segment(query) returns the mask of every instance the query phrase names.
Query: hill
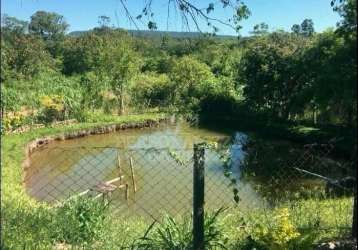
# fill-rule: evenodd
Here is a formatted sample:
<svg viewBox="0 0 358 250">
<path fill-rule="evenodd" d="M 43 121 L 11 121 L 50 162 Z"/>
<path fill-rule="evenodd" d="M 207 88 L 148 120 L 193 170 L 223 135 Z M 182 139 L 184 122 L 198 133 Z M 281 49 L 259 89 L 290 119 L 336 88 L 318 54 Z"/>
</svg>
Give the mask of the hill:
<svg viewBox="0 0 358 250">
<path fill-rule="evenodd" d="M 139 30 L 127 30 L 128 32 L 134 36 L 138 37 L 159 38 L 166 36 L 173 38 L 197 38 L 207 36 L 208 34 L 197 32 L 186 32 L 166 31 L 159 31 Z M 69 33 L 68 36 L 77 37 L 78 37 L 92 30 L 87 30 L 89 31 L 74 31 Z M 238 38 L 236 36 L 224 35 L 217 35 L 214 37 L 221 39 L 234 39 Z"/>
</svg>

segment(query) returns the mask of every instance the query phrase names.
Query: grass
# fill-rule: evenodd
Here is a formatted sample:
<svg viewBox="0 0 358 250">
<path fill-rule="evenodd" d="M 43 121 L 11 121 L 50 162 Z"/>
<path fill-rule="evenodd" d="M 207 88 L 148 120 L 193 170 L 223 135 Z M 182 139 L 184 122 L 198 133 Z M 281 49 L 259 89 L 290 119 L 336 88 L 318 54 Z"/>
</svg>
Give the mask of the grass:
<svg viewBox="0 0 358 250">
<path fill-rule="evenodd" d="M 257 229 L 264 228 L 269 231 L 275 231 L 275 220 L 277 211 L 288 210 L 289 218 L 290 221 L 300 234 L 296 240 L 302 240 L 309 236 L 311 239 L 311 244 L 325 239 L 340 238 L 349 235 L 352 220 L 353 210 L 353 199 L 349 197 L 343 197 L 341 198 L 319 199 L 314 198 L 306 199 L 302 199 L 295 201 L 289 201 L 274 208 L 264 208 L 236 209 L 229 211 L 223 221 L 227 230 L 227 235 L 232 235 L 231 240 L 231 244 L 236 244 L 243 241 L 249 236 L 255 238 L 258 234 Z"/>
<path fill-rule="evenodd" d="M 89 204 L 81 205 L 68 205 L 65 210 L 58 210 L 51 208 L 46 204 L 36 201 L 27 195 L 22 184 L 22 163 L 25 158 L 24 149 L 26 144 L 35 138 L 80 130 L 115 123 L 126 123 L 141 122 L 149 119 L 156 120 L 164 116 L 162 114 L 152 114 L 124 116 L 98 116 L 95 122 L 79 123 L 61 127 L 48 127 L 38 129 L 21 134 L 11 134 L 3 136 L 2 147 L 2 174 L 1 193 L 2 197 L 1 212 L 3 245 L 1 249 L 51 249 L 55 246 L 66 248 L 71 243 L 87 249 L 124 249 L 131 246 L 143 236 L 151 223 L 140 218 L 129 219 L 111 215 L 106 215 L 102 221 L 96 219 L 100 214 L 94 212 Z M 311 199 L 305 199 L 289 202 L 276 209 L 238 209 L 232 208 L 226 211 L 210 226 L 210 230 L 221 237 L 216 238 L 229 249 L 247 249 L 251 246 L 268 246 L 268 242 L 291 233 L 292 240 L 279 244 L 287 244 L 288 249 L 311 249 L 312 243 L 327 238 L 334 238 L 342 236 L 350 226 L 352 210 L 352 198 L 334 198 L 325 200 Z M 145 242 L 154 246 L 160 245 L 175 233 L 176 241 L 190 241 L 191 234 L 190 220 L 180 220 L 174 221 L 168 218 L 160 224 L 156 224 L 152 231 L 154 233 L 147 236 L 152 240 Z M 287 209 L 289 215 L 283 226 L 276 221 L 277 213 L 281 209 Z M 183 245 L 190 246 L 190 242 L 178 242 Z M 96 223 L 94 227 L 85 223 Z M 295 231 L 291 231 L 296 229 L 300 236 L 296 236 Z M 270 234 L 261 233 L 266 231 L 271 232 Z M 285 228 L 293 229 L 288 232 Z M 81 213 L 80 217 L 74 216 Z M 169 246 L 173 242 L 167 242 Z M 95 210 L 97 205 L 93 204 Z M 262 232 L 255 230 L 259 228 Z M 326 228 L 330 230 L 320 230 Z"/>
</svg>

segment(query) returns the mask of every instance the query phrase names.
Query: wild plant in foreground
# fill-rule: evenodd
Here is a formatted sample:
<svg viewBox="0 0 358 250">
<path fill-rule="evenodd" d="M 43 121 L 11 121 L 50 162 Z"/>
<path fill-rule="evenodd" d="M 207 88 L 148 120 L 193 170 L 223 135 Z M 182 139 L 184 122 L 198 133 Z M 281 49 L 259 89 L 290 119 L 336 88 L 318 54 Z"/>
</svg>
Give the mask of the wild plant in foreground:
<svg viewBox="0 0 358 250">
<path fill-rule="evenodd" d="M 188 250 L 193 249 L 192 243 L 193 239 L 192 224 L 192 217 L 186 217 L 181 221 L 176 221 L 173 217 L 165 216 L 162 222 L 158 226 L 154 226 L 156 222 L 152 223 L 143 236 L 132 244 L 132 249 L 148 249 L 177 250 Z M 226 249 L 225 245 L 227 241 L 219 224 L 218 223 L 218 216 L 225 210 L 222 208 L 213 213 L 206 213 L 204 223 L 205 245 L 205 249 Z"/>
<path fill-rule="evenodd" d="M 79 197 L 78 198 L 72 199 L 64 203 L 64 205 L 58 208 L 55 214 L 54 237 L 57 242 L 64 242 L 73 245 L 81 245 L 91 243 L 98 239 L 105 228 L 105 224 L 106 214 L 108 206 L 101 201 L 89 198 Z"/>
</svg>

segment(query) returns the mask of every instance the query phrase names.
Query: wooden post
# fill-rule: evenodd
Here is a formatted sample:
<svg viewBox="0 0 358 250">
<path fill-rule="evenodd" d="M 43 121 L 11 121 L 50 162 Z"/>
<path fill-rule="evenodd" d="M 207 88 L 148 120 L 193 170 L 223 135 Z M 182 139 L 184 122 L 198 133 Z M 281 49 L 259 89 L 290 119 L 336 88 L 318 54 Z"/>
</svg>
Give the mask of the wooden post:
<svg viewBox="0 0 358 250">
<path fill-rule="evenodd" d="M 122 171 L 120 163 L 120 159 L 119 150 L 117 152 L 117 165 L 119 176 L 120 178 L 122 175 Z M 120 184 L 122 184 L 122 180 L 120 180 Z"/>
<path fill-rule="evenodd" d="M 125 184 L 125 198 L 128 202 L 129 194 L 129 185 L 127 184 Z"/>
<path fill-rule="evenodd" d="M 204 194 L 205 168 L 204 170 L 205 156 L 204 158 L 205 153 L 204 144 L 194 144 L 194 157 L 193 180 L 193 250 L 204 250 Z"/>
<path fill-rule="evenodd" d="M 135 180 L 135 178 L 133 166 L 133 160 L 131 156 L 130 158 L 130 166 L 132 181 L 134 193 L 137 191 Z"/>
</svg>

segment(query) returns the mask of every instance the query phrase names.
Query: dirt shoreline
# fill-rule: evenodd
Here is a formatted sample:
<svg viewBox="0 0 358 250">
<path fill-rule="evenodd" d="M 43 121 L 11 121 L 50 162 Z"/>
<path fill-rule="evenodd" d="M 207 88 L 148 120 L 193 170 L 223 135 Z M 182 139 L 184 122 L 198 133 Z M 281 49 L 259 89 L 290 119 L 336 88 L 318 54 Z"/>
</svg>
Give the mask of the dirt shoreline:
<svg viewBox="0 0 358 250">
<path fill-rule="evenodd" d="M 164 122 L 169 121 L 169 118 L 161 118 L 157 120 L 149 119 L 142 122 L 133 122 L 117 124 L 112 124 L 94 127 L 92 128 L 84 129 L 72 132 L 63 133 L 57 135 L 38 138 L 29 142 L 25 147 L 26 159 L 35 151 L 38 149 L 55 141 L 71 140 L 72 139 L 80 138 L 91 135 L 104 134 L 118 131 L 127 129 L 131 129 L 146 128 L 155 127 Z"/>
</svg>

